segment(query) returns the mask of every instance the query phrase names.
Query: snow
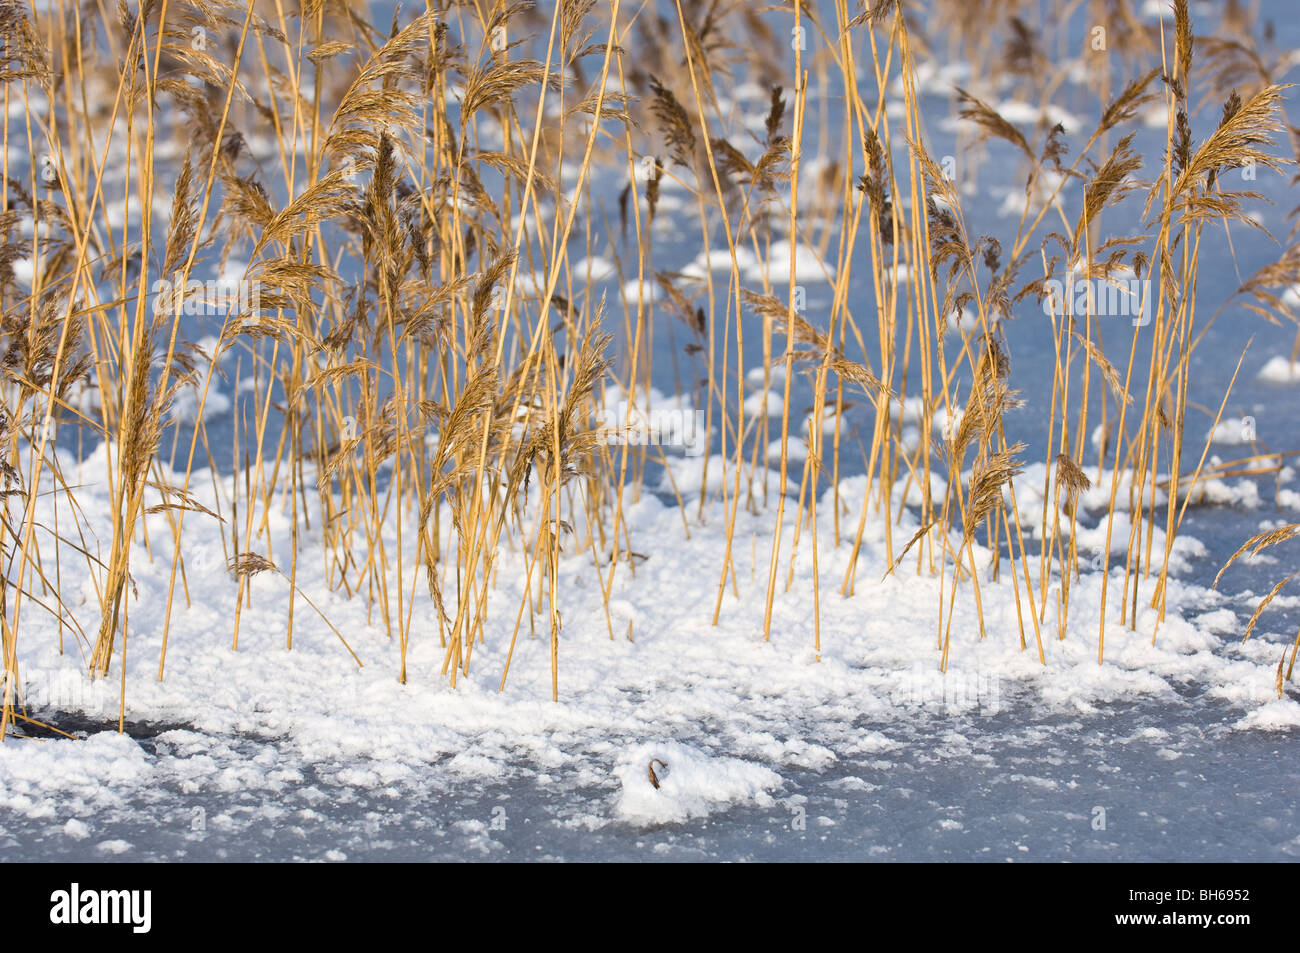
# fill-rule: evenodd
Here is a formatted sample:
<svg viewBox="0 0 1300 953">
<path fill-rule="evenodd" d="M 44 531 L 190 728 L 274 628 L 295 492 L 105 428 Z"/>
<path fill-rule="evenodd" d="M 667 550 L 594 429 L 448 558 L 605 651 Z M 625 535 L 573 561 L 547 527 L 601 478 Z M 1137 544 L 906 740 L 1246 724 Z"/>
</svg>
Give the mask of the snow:
<svg viewBox="0 0 1300 953">
<path fill-rule="evenodd" d="M 16 741 L 0 746 L 0 824 L 51 833 L 102 858 L 149 851 L 128 819 L 163 810 L 177 851 L 224 850 L 252 830 L 276 829 L 278 856 L 354 859 L 402 849 L 403 840 L 378 836 L 320 844 L 311 831 L 413 796 L 465 799 L 464 791 L 518 791 L 507 813 L 522 816 L 529 786 L 567 791 L 550 830 L 557 836 L 618 837 L 618 830 L 666 831 L 721 815 L 766 818 L 788 832 L 794 795 L 812 786 L 852 803 L 806 805 L 807 835 L 855 824 L 853 813 L 890 796 L 899 764 L 962 764 L 994 789 L 1005 783 L 1059 793 L 1070 778 L 1029 771 L 1005 759 L 1015 733 L 1001 719 L 1061 724 L 1054 735 L 1029 726 L 1023 744 L 1038 746 L 1050 737 L 1062 765 L 1078 755 L 1086 718 L 1096 731 L 1119 705 L 1162 714 L 1128 733 L 1152 764 L 1180 765 L 1203 756 L 1182 720 L 1203 717 L 1181 700 L 1189 686 L 1223 711 L 1219 739 L 1293 731 L 1300 722 L 1300 702 L 1275 692 L 1276 659 L 1289 640 L 1262 625 L 1247 644 L 1239 641 L 1252 606 L 1173 575 L 1163 622 L 1150 607 L 1152 579 L 1139 586 L 1136 630 L 1121 623 L 1121 560 L 1131 523 L 1124 509 L 1115 515 L 1103 664 L 1097 662 L 1102 577 L 1091 556 L 1104 546 L 1111 473 L 1082 495 L 1076 535 L 1084 575 L 1073 580 L 1064 638 L 1058 638 L 1060 579 L 1049 579 L 1039 663 L 1035 633 L 1007 572 L 992 580 L 989 551 L 976 546 L 987 636 L 980 640 L 969 583 L 957 590 L 948 671 L 939 672 L 936 637 L 946 584 L 910 562 L 889 575 L 886 534 L 892 534 L 895 555 L 918 525 L 907 509 L 893 527 L 869 512 L 851 598 L 840 592 L 867 483 L 860 475 L 820 489 L 819 512 L 829 515 L 839 498 L 841 538 L 820 526 L 820 650 L 811 629 L 812 543 L 806 527 L 793 554 L 797 507 L 787 505 L 769 642 L 762 627 L 774 511 L 739 507 L 718 625 L 710 624 L 719 592 L 735 472 L 730 458 L 668 456 L 672 477 L 689 504 L 685 516 L 666 496 L 628 494 L 622 507 L 635 560 L 609 575 L 609 620 L 589 549 L 566 543 L 560 569 L 560 701 L 550 701 L 549 641 L 523 623 L 504 690 L 498 688 L 521 591 L 523 553 L 503 547 L 484 640 L 454 689 L 441 673 L 444 651 L 432 606 L 416 599 L 406 685 L 397 682 L 397 647 L 379 616 L 329 590 L 320 559 L 300 558 L 297 583 L 344 634 L 365 665 L 359 670 L 327 626 L 297 600 L 293 651 L 284 648 L 291 588 L 274 572 L 253 577 L 236 652 L 230 643 L 235 581 L 226 573 L 220 525 L 196 514 L 186 519 L 186 566 L 197 601 L 174 608 L 164 681 L 156 678 L 170 564 L 165 514 L 149 515 L 150 546 L 133 550 L 125 713 L 128 722 L 175 726 L 136 739 L 105 729 L 80 740 Z M 74 658 L 57 653 L 59 620 L 28 606 L 18 644 L 25 696 L 37 712 L 80 712 L 95 725 L 116 722 L 119 705 L 117 659 L 109 679 L 90 682 Z M 485 807 L 437 827 L 449 851 L 496 857 L 507 843 Z M 80 465 L 65 458 L 67 478 L 84 486 L 92 539 L 110 534 L 101 448 Z M 71 609 L 79 625 L 94 630 L 96 600 L 89 572 L 65 561 L 64 584 L 88 598 Z M 1039 462 L 1017 479 L 1017 500 L 1036 525 L 1048 474 Z M 1179 573 L 1204 557 L 1205 545 L 1185 531 L 1176 540 L 1171 566 Z M 292 528 L 287 512 L 276 506 L 268 516 L 271 554 L 286 553 Z M 972 818 L 935 809 L 934 836 L 968 837 Z M 857 855 L 905 856 L 897 843 L 860 843 Z M 656 838 L 645 848 L 682 857 L 683 844 Z M 684 408 L 683 402 L 650 390 L 647 406 Z M 215 503 L 205 473 L 192 486 L 200 503 Z M 1240 502 L 1253 482 L 1220 483 Z M 646 773 L 652 758 L 665 764 L 655 790 Z M 385 529 L 385 545 L 396 548 L 396 514 Z M 204 832 L 190 830 L 194 808 L 202 809 Z M 921 407 L 909 402 L 899 414 L 915 420 Z M 700 481 L 707 463 L 708 480 L 700 516 Z M 796 466 L 786 492 L 800 491 Z M 402 828 L 422 844 L 429 832 Z M 578 541 L 591 529 L 573 519 Z"/>
<path fill-rule="evenodd" d="M 783 395 L 776 390 L 763 391 L 762 389 L 751 392 L 746 398 L 743 405 L 746 417 L 751 418 L 762 416 L 779 418 L 783 415 L 784 407 Z"/>
<path fill-rule="evenodd" d="M 885 524 L 869 514 L 852 598 L 839 594 L 853 540 L 820 533 L 820 651 L 809 628 L 812 541 L 805 532 L 793 561 L 793 585 L 776 587 L 771 641 L 761 637 L 772 513 L 736 513 L 733 592 L 728 580 L 717 627 L 709 624 L 720 584 L 727 510 L 719 494 L 733 491 L 722 458 L 714 456 L 702 521 L 651 495 L 624 501 L 631 546 L 646 557 L 614 573 L 607 624 L 600 587 L 591 584 L 591 553 L 567 546 L 561 568 L 560 702 L 551 702 L 548 640 L 521 631 L 504 691 L 497 690 L 520 593 L 522 555 L 507 546 L 489 608 L 490 630 L 454 690 L 440 673 L 444 654 L 431 605 L 416 601 L 406 686 L 397 682 L 397 642 L 363 606 L 329 591 L 318 560 L 300 560 L 297 583 L 347 637 L 365 665 L 358 669 L 330 630 L 298 600 L 293 651 L 284 648 L 290 586 L 274 572 L 256 576 L 242 616 L 238 651 L 231 648 L 233 581 L 224 573 L 220 527 L 207 519 L 187 521 L 187 570 L 208 598 L 175 609 L 163 682 L 156 676 L 168 574 L 164 514 L 149 516 L 153 560 L 141 545 L 134 552 L 125 710 L 129 720 L 188 724 L 156 735 L 152 756 L 130 737 L 102 731 L 83 740 L 0 744 L 0 807 L 21 817 L 53 819 L 53 798 L 84 805 L 85 817 L 161 783 L 196 792 L 290 792 L 325 765 L 332 783 L 379 792 L 434 771 L 447 783 L 505 783 L 525 764 L 536 773 L 576 772 L 600 787 L 616 783 L 603 812 L 587 812 L 586 824 L 671 824 L 738 807 L 763 808 L 785 793 L 788 772 L 825 771 L 841 761 L 890 755 L 903 742 L 857 724 L 863 716 L 883 725 L 923 717 L 993 717 L 1010 707 L 1078 714 L 1145 698 L 1168 703 L 1184 684 L 1199 683 L 1238 712 L 1235 731 L 1271 731 L 1296 725 L 1300 704 L 1275 698 L 1275 648 L 1257 634 L 1258 658 L 1228 648 L 1241 629 L 1205 589 L 1171 577 L 1165 621 L 1149 608 L 1151 580 L 1141 585 L 1137 631 L 1126 630 L 1115 607 L 1106 617 L 1104 664 L 1097 664 L 1101 575 L 1092 571 L 1073 581 L 1065 639 L 1059 639 L 1054 580 L 1041 637 L 1046 666 L 1038 661 L 1033 626 L 1025 619 L 1026 645 L 1020 643 L 1016 592 L 1006 578 L 981 580 L 987 639 L 980 640 L 969 585 L 958 589 L 948 672 L 939 672 L 935 638 L 945 586 L 938 577 L 905 570 L 886 575 Z M 57 620 L 32 610 L 19 641 L 21 671 L 36 687 L 56 683 L 45 673 L 70 671 L 57 649 Z M 64 709 L 115 719 L 119 703 L 117 673 L 78 692 L 65 691 Z M 859 476 L 841 482 L 842 526 L 855 526 L 866 483 Z M 702 458 L 673 457 L 670 463 L 682 492 L 696 495 Z M 263 748 L 250 756 L 233 737 L 282 738 L 292 761 Z M 273 553 L 286 552 L 291 526 L 278 508 L 269 515 Z M 796 507 L 789 506 L 779 565 L 783 581 L 790 565 Z M 896 548 L 913 534 L 916 519 L 906 510 L 892 532 Z M 102 450 L 69 473 L 92 487 Z M 645 772 L 652 758 L 668 764 L 657 791 Z M 1121 604 L 1122 579 L 1111 577 L 1110 606 Z M 78 610 L 83 628 L 93 622 L 93 599 Z M 835 493 L 824 487 L 819 506 L 830 512 Z M 1080 528 L 1085 552 L 1100 531 Z M 92 828 L 72 827 L 67 835 L 82 839 Z M 977 547 L 977 562 L 987 568 L 991 555 Z"/>
<path fill-rule="evenodd" d="M 750 802 L 767 807 L 773 802 L 769 792 L 781 786 L 781 777 L 770 768 L 737 758 L 711 756 L 695 747 L 667 741 L 636 745 L 619 758 L 614 773 L 622 787 L 615 809 L 620 819 L 639 825 L 659 824 L 704 816 L 728 804 Z M 656 772 L 657 789 L 650 779 L 650 769 Z"/>
<path fill-rule="evenodd" d="M 682 269 L 681 274 L 689 278 L 704 279 L 711 272 L 729 278 L 732 267 L 732 252 L 726 247 L 709 249 L 707 252 L 702 249 L 695 259 Z M 737 245 L 735 252 L 735 263 L 742 272 L 758 267 L 758 260 L 752 251 L 745 245 Z"/>
<path fill-rule="evenodd" d="M 1237 722 L 1237 727 L 1244 729 L 1262 729 L 1273 730 L 1292 729 L 1300 727 L 1300 704 L 1294 699 L 1286 698 L 1276 700 L 1249 712 Z"/>
<path fill-rule="evenodd" d="M 663 293 L 658 284 L 652 280 L 639 280 L 634 277 L 624 282 L 622 286 L 622 297 L 629 307 L 634 308 L 640 303 L 647 305 L 657 300 Z"/>
<path fill-rule="evenodd" d="M 751 261 L 742 270 L 743 279 L 754 285 L 767 283 L 780 288 L 790 281 L 791 273 L 791 260 L 793 256 L 794 279 L 795 283 L 814 282 L 829 282 L 834 280 L 834 271 L 831 265 L 822 260 L 815 251 L 800 241 L 793 250 L 789 241 L 784 239 L 773 242 L 767 252 L 766 261 Z"/>
<path fill-rule="evenodd" d="M 1253 418 L 1246 417 L 1242 418 L 1229 417 L 1219 421 L 1210 431 L 1207 436 L 1211 442 L 1226 445 L 1246 445 L 1252 443 L 1255 439 Z"/>
<path fill-rule="evenodd" d="M 1296 363 L 1281 355 L 1275 355 L 1257 372 L 1260 380 L 1276 383 L 1295 383 L 1300 382 L 1300 363 Z"/>
<path fill-rule="evenodd" d="M 1048 104 L 1044 109 L 1022 101 L 1008 100 L 998 104 L 995 108 L 997 112 L 1010 122 L 1033 127 L 1041 124 L 1050 127 L 1060 124 L 1068 135 L 1076 134 L 1082 127 L 1082 120 L 1057 106 Z"/>
</svg>

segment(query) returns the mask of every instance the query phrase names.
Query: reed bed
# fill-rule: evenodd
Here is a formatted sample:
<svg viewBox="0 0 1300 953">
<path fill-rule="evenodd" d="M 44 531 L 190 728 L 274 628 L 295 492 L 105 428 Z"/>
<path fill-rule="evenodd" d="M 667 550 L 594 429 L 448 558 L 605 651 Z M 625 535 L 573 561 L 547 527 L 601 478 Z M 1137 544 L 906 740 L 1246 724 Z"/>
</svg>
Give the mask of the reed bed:
<svg viewBox="0 0 1300 953">
<path fill-rule="evenodd" d="M 1239 171 L 1291 174 L 1283 57 L 1237 2 L 1217 22 L 1193 25 L 1184 0 L 1159 24 L 1142 20 L 1126 0 L 1077 0 L 1045 22 L 1034 3 L 771 3 L 677 0 L 652 4 L 429 2 L 373 24 L 348 3 L 20 2 L 0 2 L 6 125 L 0 236 L 3 654 L 6 685 L 20 684 L 19 645 L 29 616 L 47 612 L 94 677 L 125 676 L 134 559 L 164 560 L 171 574 L 157 669 L 165 678 L 170 619 L 197 598 L 228 603 L 235 651 L 255 574 L 276 572 L 293 591 L 283 631 L 287 649 L 301 625 L 327 625 L 360 664 L 346 637 L 297 583 L 304 560 L 321 561 L 330 587 L 400 645 L 400 681 L 414 640 L 439 640 L 450 686 L 470 670 L 476 646 L 536 634 L 549 640 L 552 695 L 558 698 L 563 632 L 560 554 L 588 553 L 614 639 L 608 595 L 647 545 L 629 534 L 623 511 L 666 455 L 611 434 L 600 413 L 613 392 L 649 413 L 652 387 L 669 379 L 705 413 L 708 444 L 697 486 L 674 491 L 688 530 L 706 511 L 724 521 L 713 622 L 738 598 L 739 509 L 770 512 L 773 528 L 763 547 L 764 638 L 794 638 L 773 628 L 773 605 L 800 557 L 813 560 L 809 639 L 821 651 L 819 605 L 876 582 L 858 563 L 868 520 L 882 520 L 889 572 L 943 579 L 935 660 L 945 668 L 953 638 L 1012 638 L 1045 663 L 1044 640 L 1067 637 L 1072 580 L 1089 569 L 1075 545 L 1080 495 L 1100 487 L 1108 497 L 1102 565 L 1121 597 L 1103 607 L 1096 657 L 1104 661 L 1106 624 L 1164 611 L 1174 542 L 1198 483 L 1229 472 L 1276 473 L 1283 457 L 1266 452 L 1215 470 L 1189 418 L 1195 396 L 1191 356 L 1213 320 L 1197 310 L 1201 255 L 1223 255 L 1260 200 Z M 1044 446 L 1009 439 L 1006 416 L 1022 404 L 1008 326 L 1043 320 L 1054 342 Z M 962 212 L 983 156 L 1019 164 L 1026 198 L 1017 222 L 973 223 Z M 1294 321 L 1283 291 L 1300 280 L 1295 235 L 1279 239 L 1277 261 L 1246 279 L 1229 305 L 1262 321 Z M 1117 323 L 1053 295 L 1054 282 L 1132 280 L 1150 289 L 1143 322 Z M 970 63 L 952 107 L 963 123 L 959 176 L 929 143 L 938 64 Z M 1019 632 L 954 623 L 957 593 L 1013 586 Z M 486 611 L 503 546 L 526 555 L 519 612 L 507 619 Z M 220 523 L 228 573 L 202 578 L 187 563 L 187 535 L 200 520 Z M 100 460 L 112 536 L 96 535 L 68 467 Z M 1072 82 L 1091 92 L 1091 126 L 1069 133 L 1050 111 Z M 689 274 L 667 270 L 672 245 L 698 247 L 727 266 Z M 828 543 L 852 551 L 846 576 L 823 586 L 816 560 Z M 808 307 L 805 253 L 824 265 L 828 306 Z M 1139 153 L 1136 132 L 1156 111 L 1164 117 L 1164 150 Z M 1007 88 L 1047 119 L 1012 121 L 993 102 Z M 75 566 L 93 580 L 95 600 L 82 606 L 60 584 Z M 591 264 L 597 253 L 613 257 L 622 294 L 607 295 Z M 215 317 L 205 298 L 220 275 L 239 292 Z M 288 514 L 293 545 L 271 552 L 270 520 Z M 32 714 L 7 690 L 0 730 Z M 740 83 L 762 87 L 761 113 L 741 110 Z M 866 474 L 864 498 L 840 498 L 843 475 Z M 1140 228 L 1118 233 L 1105 222 L 1137 206 Z M 213 434 L 209 406 L 229 404 L 229 432 Z M 919 532 L 894 536 L 904 508 L 919 516 Z M 754 396 L 779 402 L 779 414 L 747 411 Z M 162 513 L 168 533 L 150 538 L 144 517 Z M 1295 528 L 1247 543 L 1247 549 L 1282 544 Z M 56 526 L 36 515 L 41 497 L 53 497 Z M 1065 21 L 1097 24 L 1083 40 L 1060 27 Z M 1042 460 L 1043 484 L 1027 485 L 1026 466 Z M 1030 519 L 1016 496 L 1042 502 Z"/>
</svg>

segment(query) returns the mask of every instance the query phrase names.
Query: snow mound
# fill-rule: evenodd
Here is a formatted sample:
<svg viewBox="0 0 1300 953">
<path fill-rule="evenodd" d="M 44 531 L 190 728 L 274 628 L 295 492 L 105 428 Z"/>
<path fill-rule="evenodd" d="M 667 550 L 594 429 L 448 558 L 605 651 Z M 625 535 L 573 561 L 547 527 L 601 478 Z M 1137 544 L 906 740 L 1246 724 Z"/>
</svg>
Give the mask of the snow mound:
<svg viewBox="0 0 1300 953">
<path fill-rule="evenodd" d="M 1235 727 L 1243 729 L 1284 730 L 1300 727 L 1300 703 L 1290 698 L 1284 698 L 1264 705 L 1249 712 L 1236 723 Z"/>
<path fill-rule="evenodd" d="M 1291 383 L 1300 382 L 1300 363 L 1293 363 L 1283 356 L 1278 355 L 1271 358 L 1257 374 L 1260 380 L 1276 383 Z"/>
<path fill-rule="evenodd" d="M 113 732 L 100 732 L 80 741 L 62 739 L 45 742 L 17 741 L 0 745 L 0 812 L 13 812 L 31 818 L 56 819 L 58 813 L 51 796 L 55 792 L 66 793 L 86 810 L 112 809 L 121 805 L 120 790 L 145 783 L 151 774 L 147 755 L 131 737 Z M 79 837 L 83 830 L 75 827 L 67 832 Z"/>
<path fill-rule="evenodd" d="M 763 807 L 775 803 L 768 792 L 780 786 L 783 781 L 777 773 L 762 765 L 736 758 L 711 755 L 697 748 L 678 743 L 663 742 L 638 745 L 622 755 L 613 772 L 623 787 L 615 808 L 619 819 L 644 826 L 674 822 L 707 815 L 717 809 L 733 803 L 751 803 Z M 651 761 L 659 786 L 655 788 L 650 777 Z"/>
</svg>

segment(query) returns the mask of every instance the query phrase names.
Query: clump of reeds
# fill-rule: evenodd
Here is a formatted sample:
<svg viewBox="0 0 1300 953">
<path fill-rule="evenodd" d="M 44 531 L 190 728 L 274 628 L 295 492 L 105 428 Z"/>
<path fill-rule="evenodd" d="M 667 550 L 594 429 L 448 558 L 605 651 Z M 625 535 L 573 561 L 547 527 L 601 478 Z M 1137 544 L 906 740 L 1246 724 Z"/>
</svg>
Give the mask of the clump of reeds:
<svg viewBox="0 0 1300 953">
<path fill-rule="evenodd" d="M 1197 483 L 1215 474 L 1185 446 L 1194 349 L 1208 323 L 1196 311 L 1200 256 L 1231 222 L 1248 223 L 1257 194 L 1228 187 L 1234 169 L 1283 170 L 1273 137 L 1285 129 L 1281 55 L 1232 14 L 1217 33 L 1193 34 L 1187 3 L 1176 0 L 1172 27 L 1146 28 L 1121 0 L 1092 5 L 1120 56 L 1080 60 L 1030 3 L 997 3 L 994 30 L 972 4 L 936 1 L 946 32 L 893 0 L 828 10 L 684 0 L 653 9 L 564 1 L 552 5 L 443 3 L 375 25 L 335 0 L 300 5 L 144 2 L 103 21 L 87 7 L 34 18 L 21 3 L 0 3 L 7 136 L 34 156 L 24 169 L 5 161 L 0 213 L 0 494 L 4 494 L 3 670 L 15 680 L 24 601 L 55 613 L 98 677 L 124 670 L 135 559 L 170 562 L 159 678 L 174 610 L 194 597 L 184 558 L 192 520 L 218 520 L 231 572 L 232 649 L 256 574 L 273 571 L 289 585 L 284 644 L 292 649 L 299 600 L 339 633 L 298 583 L 300 557 L 322 558 L 328 584 L 398 643 L 402 682 L 412 639 L 437 639 L 450 684 L 469 673 L 476 645 L 505 644 L 506 677 L 523 624 L 549 638 L 552 696 L 560 696 L 561 556 L 588 555 L 607 606 L 618 573 L 635 571 L 637 553 L 622 515 L 664 453 L 609 443 L 594 423 L 609 382 L 640 407 L 666 370 L 655 368 L 656 334 L 673 342 L 673 378 L 705 408 L 710 446 L 690 521 L 719 505 L 725 526 L 713 622 L 739 594 L 733 538 L 740 507 L 772 514 L 763 636 L 801 558 L 812 560 L 813 644 L 821 647 L 819 554 L 828 538 L 850 554 L 840 592 L 854 594 L 868 519 L 881 520 L 888 567 L 940 578 L 938 665 L 947 668 L 960 587 L 969 585 L 982 638 L 982 586 L 1012 584 L 1022 646 L 1042 659 L 1049 608 L 1066 638 L 1082 494 L 1107 491 L 1105 573 L 1117 514 L 1128 510 L 1119 619 L 1136 628 L 1140 587 L 1162 615 L 1173 543 Z M 1010 235 L 968 221 L 961 186 L 929 143 L 920 80 L 947 48 L 973 65 L 972 82 L 955 91 L 967 187 L 982 149 L 1022 164 L 1025 206 Z M 1053 344 L 1045 448 L 1008 440 L 1007 417 L 1021 402 L 1010 355 L 1011 323 L 1046 303 Z M 1051 280 L 1120 281 L 1126 273 L 1151 281 L 1150 323 L 1107 341 L 1099 314 L 1049 301 Z M 1080 61 L 1098 80 L 1097 124 L 1085 135 L 1009 121 L 995 103 L 998 79 L 1046 110 Z M 104 442 L 111 534 L 100 554 L 79 541 L 92 521 L 62 476 L 60 453 Z M 155 281 L 183 289 L 238 262 L 257 303 L 219 314 L 206 352 L 194 341 L 194 291 L 158 298 Z M 1300 272 L 1295 245 L 1244 282 L 1237 301 L 1274 321 Z M 514 619 L 487 615 L 504 545 L 524 555 L 525 575 Z M 731 267 L 687 276 L 659 262 L 668 239 L 727 254 Z M 1039 525 L 1023 525 L 1016 489 L 1031 451 L 1045 462 Z M 827 263 L 829 308 L 810 313 L 795 268 L 800 251 Z M 94 619 L 63 604 L 65 556 L 95 580 Z M 1162 100 L 1168 121 L 1162 155 L 1141 155 L 1133 129 Z M 234 387 L 227 446 L 216 446 L 203 410 L 216 388 Z M 611 254 L 624 292 L 614 302 L 576 260 Z M 1113 235 L 1107 216 L 1147 196 L 1136 234 Z M 767 90 L 755 116 L 737 116 L 736 86 L 745 78 Z M 746 416 L 746 398 L 780 389 L 781 416 Z M 868 478 L 861 501 L 841 500 L 841 475 L 857 468 Z M 38 526 L 37 499 L 49 489 L 61 527 Z M 914 509 L 921 528 L 907 542 L 893 537 L 902 510 Z M 275 511 L 293 516 L 287 552 L 269 530 Z M 905 439 L 903 409 L 919 400 L 918 440 Z M 172 414 L 182 393 L 198 403 L 192 423 Z M 146 535 L 148 514 L 166 515 L 166 540 Z M 669 188 L 677 192 L 672 232 L 662 231 Z M 811 395 L 805 432 L 796 400 L 804 383 Z M 598 187 L 614 181 L 622 194 L 605 209 Z M 812 90 L 843 89 L 842 109 Z M 1106 435 L 1095 455 L 1087 449 L 1092 425 Z M 7 693 L 0 733 L 16 713 Z M 827 486 L 833 512 L 817 512 Z"/>
</svg>

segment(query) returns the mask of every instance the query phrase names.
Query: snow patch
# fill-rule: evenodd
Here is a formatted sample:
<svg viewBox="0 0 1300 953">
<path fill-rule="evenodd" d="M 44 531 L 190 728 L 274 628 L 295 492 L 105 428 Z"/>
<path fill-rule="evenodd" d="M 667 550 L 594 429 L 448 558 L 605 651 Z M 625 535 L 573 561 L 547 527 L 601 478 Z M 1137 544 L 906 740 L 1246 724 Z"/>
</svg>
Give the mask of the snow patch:
<svg viewBox="0 0 1300 953">
<path fill-rule="evenodd" d="M 620 758 L 614 772 L 622 787 L 616 806 L 616 814 L 624 821 L 643 826 L 675 822 L 705 816 L 722 807 L 739 803 L 751 803 L 763 808 L 775 803 L 769 792 L 781 786 L 781 777 L 768 767 L 733 757 L 711 755 L 697 748 L 673 742 L 639 744 Z M 652 765 L 659 785 L 655 787 L 650 776 Z"/>
</svg>

